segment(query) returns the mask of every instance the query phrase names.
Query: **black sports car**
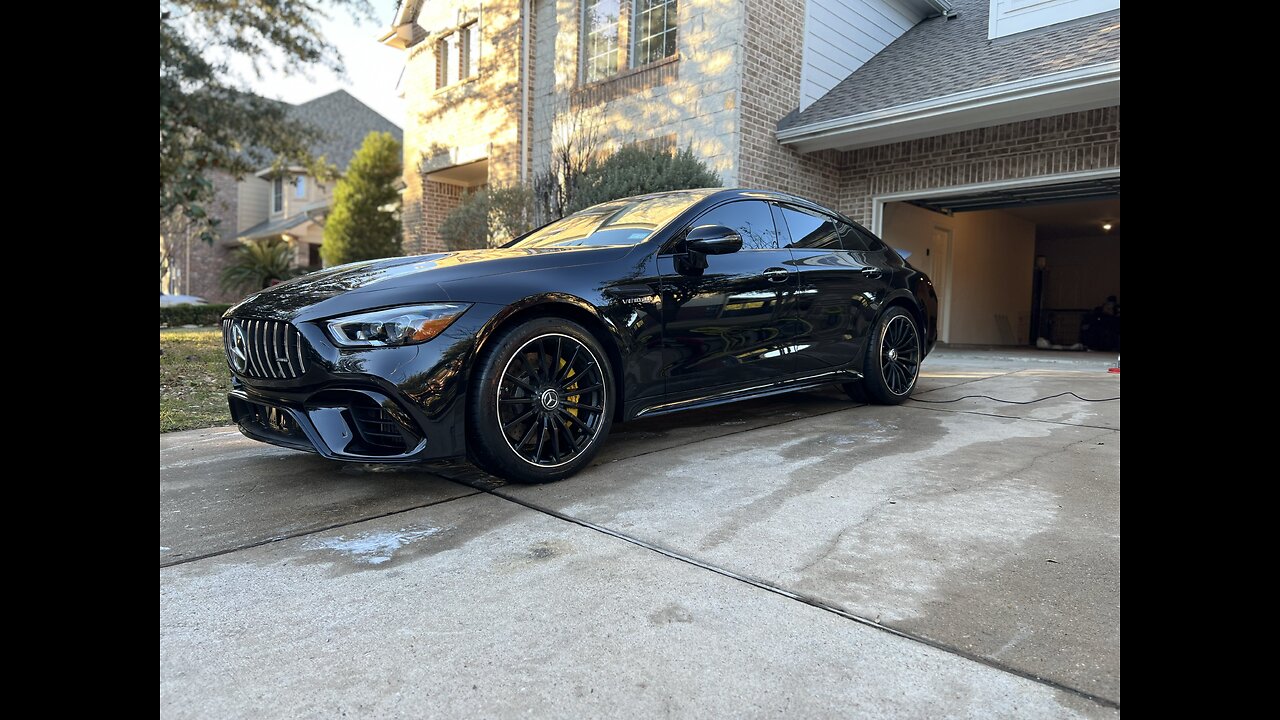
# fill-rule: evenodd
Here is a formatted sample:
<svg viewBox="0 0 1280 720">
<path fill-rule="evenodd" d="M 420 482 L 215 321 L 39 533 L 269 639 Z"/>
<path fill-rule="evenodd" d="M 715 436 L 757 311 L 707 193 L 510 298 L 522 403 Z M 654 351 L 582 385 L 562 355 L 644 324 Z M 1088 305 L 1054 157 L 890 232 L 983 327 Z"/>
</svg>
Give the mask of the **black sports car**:
<svg viewBox="0 0 1280 720">
<path fill-rule="evenodd" d="M 878 238 L 840 214 L 798 197 L 767 191 L 705 189 L 652 194 L 599 204 L 534 231 L 501 248 L 403 257 L 338 266 L 263 290 L 230 309 L 223 318 L 223 334 L 232 375 L 231 416 L 248 437 L 341 460 L 385 463 L 465 456 L 493 474 L 525 483 L 568 477 L 591 461 L 615 422 L 840 382 L 853 399 L 892 404 L 906 400 L 916 382 L 922 360 L 935 344 L 937 299 L 930 281 Z"/>
</svg>

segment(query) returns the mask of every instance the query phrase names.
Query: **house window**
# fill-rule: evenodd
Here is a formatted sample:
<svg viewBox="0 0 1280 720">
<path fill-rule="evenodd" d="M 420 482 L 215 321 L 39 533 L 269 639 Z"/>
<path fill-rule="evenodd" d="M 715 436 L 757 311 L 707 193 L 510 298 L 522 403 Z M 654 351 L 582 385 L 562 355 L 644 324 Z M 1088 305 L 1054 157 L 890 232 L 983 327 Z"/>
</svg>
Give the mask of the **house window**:
<svg viewBox="0 0 1280 720">
<path fill-rule="evenodd" d="M 633 43 L 631 66 L 636 67 L 674 55 L 676 51 L 676 30 L 677 0 L 635 0 Z"/>
<path fill-rule="evenodd" d="M 458 33 L 459 38 L 461 77 L 466 79 L 478 76 L 478 70 L 480 53 L 479 44 L 480 35 L 477 23 L 473 22 L 461 28 Z"/>
<path fill-rule="evenodd" d="M 619 39 L 620 0 L 583 0 L 583 26 L 582 36 L 584 65 L 583 69 L 584 81 L 589 83 L 599 81 L 616 74 L 619 69 L 620 52 Z"/>
<path fill-rule="evenodd" d="M 284 190 L 284 181 L 282 177 L 277 177 L 273 180 L 272 193 L 272 212 L 280 212 L 283 210 Z"/>
<path fill-rule="evenodd" d="M 582 76 L 585 83 L 597 82 L 616 74 L 623 68 L 635 68 L 676 55 L 678 0 L 582 0 Z"/>
<path fill-rule="evenodd" d="M 306 196 L 306 176 L 298 176 L 293 180 L 294 190 L 294 197 L 298 199 L 304 199 Z"/>
<path fill-rule="evenodd" d="M 436 72 L 436 89 L 444 88 L 478 75 L 480 52 L 479 44 L 480 38 L 478 23 L 472 22 L 454 32 L 450 32 L 436 41 L 435 48 Z"/>
</svg>

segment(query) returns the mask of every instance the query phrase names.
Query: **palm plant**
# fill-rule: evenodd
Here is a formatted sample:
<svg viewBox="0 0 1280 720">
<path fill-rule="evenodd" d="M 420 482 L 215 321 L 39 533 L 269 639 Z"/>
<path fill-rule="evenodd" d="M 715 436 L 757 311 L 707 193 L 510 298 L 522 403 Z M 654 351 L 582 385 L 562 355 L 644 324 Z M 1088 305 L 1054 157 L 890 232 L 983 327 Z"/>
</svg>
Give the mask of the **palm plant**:
<svg viewBox="0 0 1280 720">
<path fill-rule="evenodd" d="M 279 237 L 247 241 L 231 251 L 231 262 L 221 273 L 221 284 L 224 290 L 230 292 L 249 288 L 255 290 L 265 288 L 271 284 L 297 276 L 303 271 L 293 266 L 294 250 L 285 240 Z"/>
</svg>

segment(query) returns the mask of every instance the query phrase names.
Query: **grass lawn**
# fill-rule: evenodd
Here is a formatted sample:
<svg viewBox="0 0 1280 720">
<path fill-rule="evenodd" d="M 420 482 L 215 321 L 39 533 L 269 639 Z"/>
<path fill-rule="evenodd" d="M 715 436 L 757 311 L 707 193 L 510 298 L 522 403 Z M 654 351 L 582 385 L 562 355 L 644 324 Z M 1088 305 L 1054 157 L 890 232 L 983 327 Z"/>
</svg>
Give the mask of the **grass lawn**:
<svg viewBox="0 0 1280 720">
<path fill-rule="evenodd" d="M 229 385 L 229 371 L 226 362 L 219 328 L 175 329 L 160 329 L 160 433 L 229 424 L 230 420 L 226 397 Z"/>
</svg>

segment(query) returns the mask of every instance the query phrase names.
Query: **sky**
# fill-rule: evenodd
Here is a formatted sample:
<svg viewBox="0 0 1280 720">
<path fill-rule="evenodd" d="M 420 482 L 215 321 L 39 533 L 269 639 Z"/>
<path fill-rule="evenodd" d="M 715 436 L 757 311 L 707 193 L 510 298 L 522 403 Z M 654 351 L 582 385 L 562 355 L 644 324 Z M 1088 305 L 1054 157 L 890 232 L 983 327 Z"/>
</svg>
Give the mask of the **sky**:
<svg viewBox="0 0 1280 720">
<path fill-rule="evenodd" d="M 309 76 L 274 73 L 256 79 L 250 74 L 244 79 L 251 89 L 262 96 L 294 103 L 301 103 L 343 88 L 397 125 L 404 126 L 405 110 L 404 102 L 398 95 L 397 84 L 404 64 L 404 52 L 381 45 L 376 39 L 390 24 L 394 11 L 394 2 L 373 2 L 376 20 L 367 20 L 359 24 L 342 11 L 333 12 L 334 16 L 322 26 L 323 35 L 342 53 L 347 77 L 341 78 L 326 70 L 313 68 L 308 71 Z"/>
</svg>

